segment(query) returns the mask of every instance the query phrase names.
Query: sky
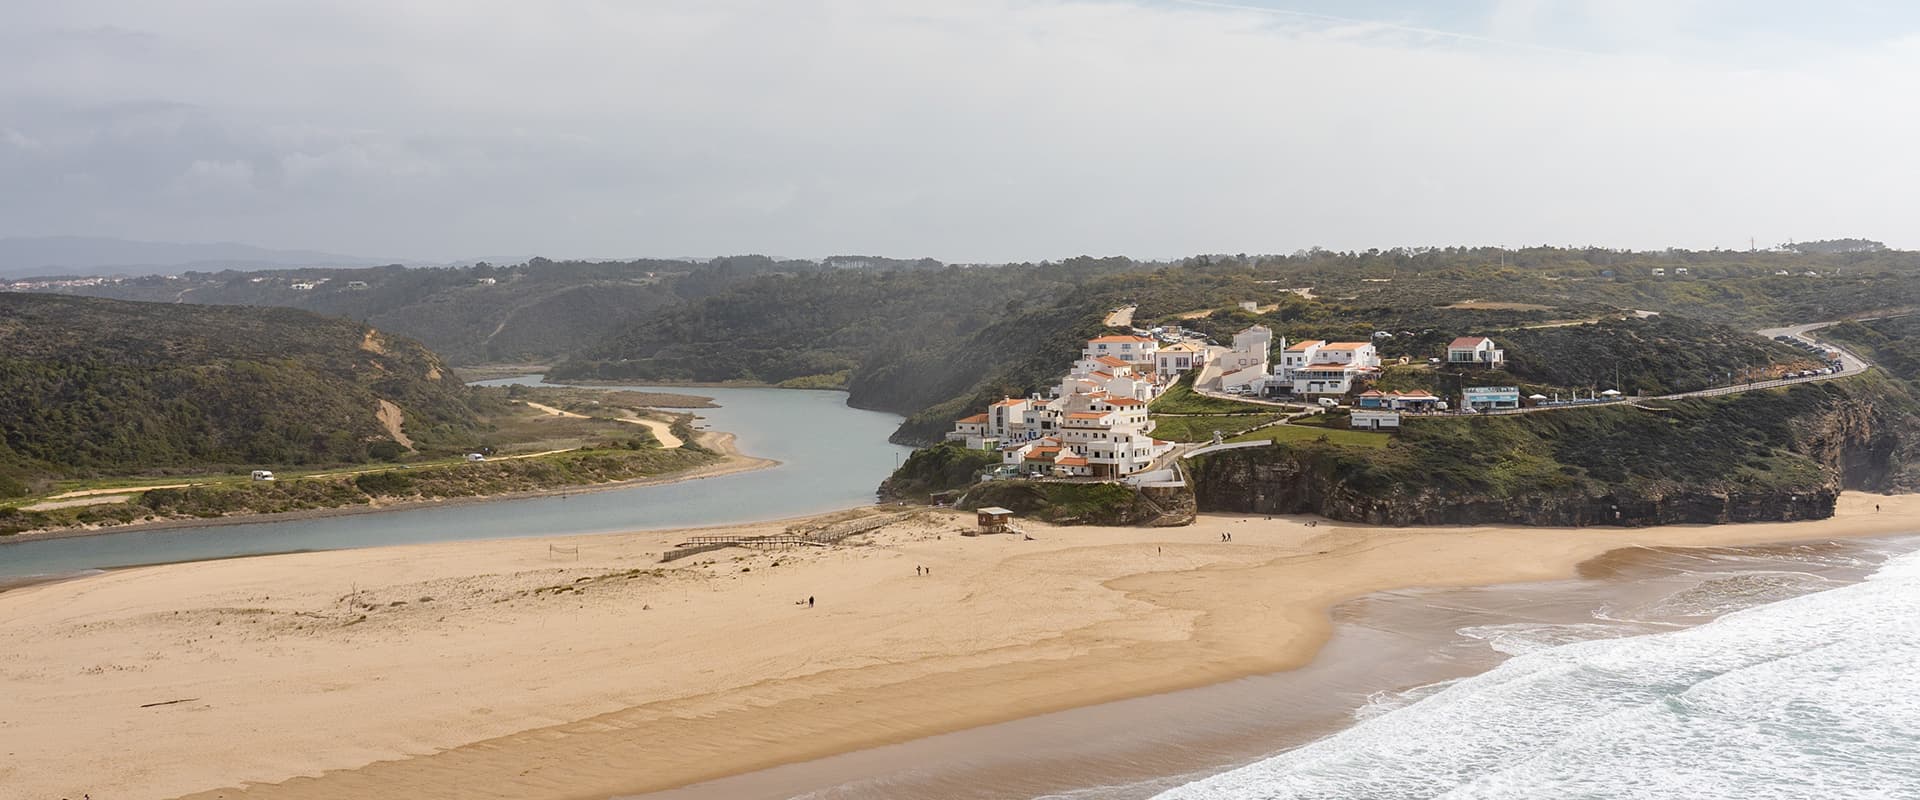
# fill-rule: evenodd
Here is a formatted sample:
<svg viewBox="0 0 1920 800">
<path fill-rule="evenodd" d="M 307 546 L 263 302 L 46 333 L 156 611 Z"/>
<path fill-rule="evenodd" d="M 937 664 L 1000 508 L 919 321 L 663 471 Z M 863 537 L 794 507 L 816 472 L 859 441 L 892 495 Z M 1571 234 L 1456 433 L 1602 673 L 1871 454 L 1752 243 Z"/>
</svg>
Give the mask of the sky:
<svg viewBox="0 0 1920 800">
<path fill-rule="evenodd" d="M 537 253 L 555 257 L 872 254 L 976 263 L 1117 254 L 1156 259 L 1192 254 L 1460 245 L 1732 248 L 1855 235 L 1920 249 L 1915 217 L 1920 155 L 1920 3 L 1757 0 L 872 0 L 7 0 L 0 32 L 0 236 L 85 235 L 168 241 L 226 241 L 420 260 Z"/>
</svg>

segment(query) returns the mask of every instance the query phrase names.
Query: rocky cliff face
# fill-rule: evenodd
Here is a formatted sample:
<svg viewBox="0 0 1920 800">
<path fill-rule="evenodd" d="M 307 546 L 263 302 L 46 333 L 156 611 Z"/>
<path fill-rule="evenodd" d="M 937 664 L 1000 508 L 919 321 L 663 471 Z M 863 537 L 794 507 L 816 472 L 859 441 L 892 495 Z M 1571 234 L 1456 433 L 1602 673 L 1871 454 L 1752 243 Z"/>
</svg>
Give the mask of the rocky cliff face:
<svg viewBox="0 0 1920 800">
<path fill-rule="evenodd" d="M 1638 526 L 1667 524 L 1778 521 L 1826 518 L 1832 514 L 1840 486 L 1830 483 L 1780 491 L 1698 490 L 1683 489 L 1592 495 L 1578 491 L 1544 492 L 1513 498 L 1421 487 L 1406 487 L 1386 493 L 1360 491 L 1321 467 L 1312 451 L 1284 448 L 1261 448 L 1226 452 L 1206 457 L 1194 469 L 1199 510 L 1260 514 L 1314 513 L 1336 520 L 1383 525 L 1438 525 L 1515 524 L 1564 527 L 1597 525 Z"/>
<path fill-rule="evenodd" d="M 1817 519 L 1831 516 L 1840 490 L 1920 491 L 1920 405 L 1898 385 L 1869 376 L 1833 385 L 1694 406 L 1669 413 L 1632 412 L 1579 432 L 1564 424 L 1571 418 L 1503 422 L 1506 447 L 1519 440 L 1558 459 L 1559 470 L 1518 484 L 1491 476 L 1508 463 L 1497 459 L 1478 475 L 1436 477 L 1436 466 L 1459 463 L 1415 430 L 1388 450 L 1366 454 L 1319 445 L 1293 445 L 1222 452 L 1196 459 L 1192 467 L 1199 510 L 1247 513 L 1314 513 L 1338 520 L 1389 525 L 1519 524 L 1545 526 L 1701 524 Z M 1658 452 L 1662 456 L 1616 459 L 1607 471 L 1586 455 L 1608 450 L 1633 453 Z"/>
</svg>

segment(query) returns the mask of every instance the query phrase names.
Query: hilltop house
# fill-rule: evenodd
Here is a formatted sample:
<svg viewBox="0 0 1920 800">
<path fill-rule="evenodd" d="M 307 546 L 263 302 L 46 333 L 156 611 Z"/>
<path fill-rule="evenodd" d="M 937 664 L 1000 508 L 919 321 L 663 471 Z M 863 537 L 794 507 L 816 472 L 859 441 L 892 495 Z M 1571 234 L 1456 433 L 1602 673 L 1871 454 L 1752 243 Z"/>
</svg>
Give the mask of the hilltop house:
<svg viewBox="0 0 1920 800">
<path fill-rule="evenodd" d="M 1382 365 L 1377 349 L 1371 342 L 1331 343 L 1319 340 L 1306 340 L 1285 348 L 1281 365 L 1275 369 L 1274 377 L 1293 394 L 1299 396 L 1336 396 L 1346 394 L 1358 385 L 1376 378 Z"/>
<path fill-rule="evenodd" d="M 1158 348 L 1158 342 L 1152 338 L 1134 335 L 1108 335 L 1089 340 L 1082 354 L 1086 358 L 1097 358 L 1101 356 L 1110 356 L 1129 363 L 1149 367 L 1153 366 Z"/>
<path fill-rule="evenodd" d="M 1186 341 L 1180 341 L 1157 350 L 1154 371 L 1159 375 L 1177 376 L 1192 370 L 1202 368 L 1208 363 L 1209 349 L 1202 345 Z"/>
<path fill-rule="evenodd" d="M 1270 377 L 1269 367 L 1274 336 L 1272 331 L 1264 326 L 1254 325 L 1235 334 L 1231 348 L 1220 349 L 1210 361 L 1220 369 L 1220 389 L 1229 391 L 1244 387 L 1247 391 L 1258 392 L 1264 388 Z"/>
<path fill-rule="evenodd" d="M 1450 343 L 1447 349 L 1445 363 L 1453 365 L 1501 366 L 1504 362 L 1504 350 L 1496 348 L 1492 340 L 1485 337 L 1459 337 Z"/>
</svg>

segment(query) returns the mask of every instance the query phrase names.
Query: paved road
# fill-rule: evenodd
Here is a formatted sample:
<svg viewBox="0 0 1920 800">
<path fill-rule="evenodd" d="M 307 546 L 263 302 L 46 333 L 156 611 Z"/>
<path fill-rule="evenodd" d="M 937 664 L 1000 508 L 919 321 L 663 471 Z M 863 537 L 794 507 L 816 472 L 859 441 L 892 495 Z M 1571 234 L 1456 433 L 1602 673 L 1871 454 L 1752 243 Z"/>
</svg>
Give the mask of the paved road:
<svg viewBox="0 0 1920 800">
<path fill-rule="evenodd" d="M 1134 314 L 1138 305 L 1116 309 L 1110 312 L 1104 323 L 1107 327 L 1131 328 Z"/>
<path fill-rule="evenodd" d="M 1582 409 L 1652 401 L 1718 396 L 1849 377 L 1863 373 L 1873 366 L 1869 361 L 1836 344 L 1819 341 L 1812 333 L 1840 322 L 1826 321 L 1758 330 L 1756 334 L 1769 339 L 1779 336 L 1786 336 L 1825 347 L 1840 354 L 1841 370 L 1833 374 L 1755 382 L 1652 397 L 1630 398 L 1589 403 L 1544 406 L 1482 413 L 1492 416 Z M 1206 396 L 1265 405 L 1282 405 L 1286 404 L 1212 391 L 1203 391 L 1196 388 L 1196 392 Z M 1886 316 L 1904 316 L 1914 312 L 1903 312 Z M 1880 319 L 1885 317 L 1862 318 L 1862 320 Z"/>
</svg>

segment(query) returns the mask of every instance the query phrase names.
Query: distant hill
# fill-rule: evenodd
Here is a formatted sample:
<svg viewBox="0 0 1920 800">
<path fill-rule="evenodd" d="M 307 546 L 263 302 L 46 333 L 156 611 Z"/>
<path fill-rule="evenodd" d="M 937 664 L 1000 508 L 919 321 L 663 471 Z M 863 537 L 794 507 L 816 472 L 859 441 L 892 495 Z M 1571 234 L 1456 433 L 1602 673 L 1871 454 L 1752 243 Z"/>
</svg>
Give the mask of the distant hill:
<svg viewBox="0 0 1920 800">
<path fill-rule="evenodd" d="M 0 495 L 20 492 L 23 485 L 43 478 L 235 467 L 356 462 L 399 451 L 402 435 L 424 450 L 472 433 L 477 423 L 465 388 L 434 354 L 418 344 L 353 322 L 291 309 L 158 304 L 34 294 L 0 293 Z"/>
<path fill-rule="evenodd" d="M 175 275 L 16 283 L 15 289 L 146 301 L 228 305 L 287 306 L 361 320 L 380 329 L 417 339 L 453 362 L 463 364 L 556 360 L 598 343 L 622 326 L 643 326 L 666 311 L 705 298 L 761 276 L 855 275 L 926 269 L 929 262 L 868 258 L 831 267 L 810 261 L 782 260 L 750 255 L 707 260 L 643 259 L 624 261 L 558 261 L 537 257 L 512 265 L 483 262 L 454 268 L 380 267 L 341 269 L 314 268 L 205 272 L 182 271 Z"/>
<path fill-rule="evenodd" d="M 22 277 L 64 275 L 127 275 L 188 270 L 255 269 L 312 266 L 375 266 L 389 261 L 312 251 L 271 249 L 236 243 L 164 243 L 92 237 L 29 237 L 21 238 L 0 238 L 0 277 Z"/>
</svg>

